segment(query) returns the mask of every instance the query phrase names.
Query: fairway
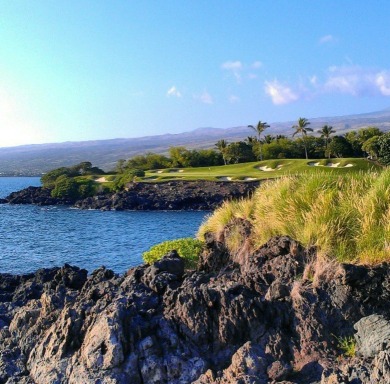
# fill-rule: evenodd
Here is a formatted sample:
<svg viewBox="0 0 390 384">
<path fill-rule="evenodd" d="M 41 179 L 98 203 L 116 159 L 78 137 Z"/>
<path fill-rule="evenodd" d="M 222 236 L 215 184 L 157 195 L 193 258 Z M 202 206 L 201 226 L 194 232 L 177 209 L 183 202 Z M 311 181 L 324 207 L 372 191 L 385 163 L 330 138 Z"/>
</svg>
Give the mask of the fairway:
<svg viewBox="0 0 390 384">
<path fill-rule="evenodd" d="M 324 172 L 336 172 L 340 174 L 363 171 L 374 170 L 381 170 L 381 167 L 365 159 L 351 158 L 344 158 L 340 159 L 325 159 L 321 160 L 315 159 L 311 160 L 299 159 L 291 159 L 269 160 L 258 162 L 244 163 L 210 167 L 186 168 L 172 168 L 157 170 L 151 170 L 146 172 L 145 177 L 139 179 L 146 182 L 156 182 L 174 180 L 186 180 L 190 181 L 197 180 L 228 181 L 250 181 L 274 178 L 284 175 L 291 175 L 304 172 L 311 173 L 320 171 Z"/>
</svg>

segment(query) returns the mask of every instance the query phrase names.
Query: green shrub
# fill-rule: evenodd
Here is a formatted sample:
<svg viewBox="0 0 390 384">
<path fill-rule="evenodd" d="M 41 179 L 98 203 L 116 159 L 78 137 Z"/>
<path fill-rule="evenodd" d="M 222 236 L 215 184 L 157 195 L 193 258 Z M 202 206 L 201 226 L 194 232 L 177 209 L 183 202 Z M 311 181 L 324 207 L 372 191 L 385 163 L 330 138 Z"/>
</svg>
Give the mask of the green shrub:
<svg viewBox="0 0 390 384">
<path fill-rule="evenodd" d="M 137 177 L 144 177 L 145 175 L 145 171 L 140 169 L 126 169 L 125 173 L 117 175 L 114 181 L 113 182 L 113 186 L 115 190 L 122 190 L 126 185 L 127 184 L 134 181 Z"/>
<path fill-rule="evenodd" d="M 192 269 L 196 267 L 200 254 L 203 248 L 203 242 L 193 238 L 183 238 L 179 239 L 167 241 L 157 244 L 153 246 L 147 251 L 143 253 L 143 258 L 145 262 L 151 264 L 156 261 L 160 259 L 165 255 L 171 251 L 176 250 L 180 256 L 184 259 L 185 264 L 185 268 Z"/>
<path fill-rule="evenodd" d="M 104 171 L 96 167 L 92 167 L 92 164 L 89 162 L 83 162 L 71 167 L 61 167 L 50 171 L 45 174 L 41 177 L 41 182 L 44 187 L 51 188 L 55 187 L 55 183 L 60 176 L 75 177 L 79 176 L 92 175 L 94 174 L 99 175 L 105 174 Z"/>
<path fill-rule="evenodd" d="M 77 198 L 79 193 L 78 189 L 78 185 L 76 181 L 72 178 L 69 177 L 65 175 L 63 175 L 58 177 L 54 183 L 54 188 L 51 192 L 52 197 L 61 198 L 66 198 L 66 197 L 74 199 Z"/>
<path fill-rule="evenodd" d="M 352 336 L 347 336 L 345 337 L 341 338 L 336 337 L 336 338 L 338 342 L 338 347 L 342 350 L 344 355 L 348 357 L 354 357 L 356 354 L 356 339 Z"/>
<path fill-rule="evenodd" d="M 66 175 L 61 175 L 55 180 L 53 189 L 51 192 L 52 197 L 61 198 L 69 198 L 74 200 L 84 198 L 95 195 L 95 185 L 93 181 L 85 178 L 77 178 L 69 177 Z"/>
<path fill-rule="evenodd" d="M 378 149 L 379 160 L 382 164 L 386 165 L 390 165 L 390 132 L 387 133 L 379 137 L 377 141 Z"/>
</svg>

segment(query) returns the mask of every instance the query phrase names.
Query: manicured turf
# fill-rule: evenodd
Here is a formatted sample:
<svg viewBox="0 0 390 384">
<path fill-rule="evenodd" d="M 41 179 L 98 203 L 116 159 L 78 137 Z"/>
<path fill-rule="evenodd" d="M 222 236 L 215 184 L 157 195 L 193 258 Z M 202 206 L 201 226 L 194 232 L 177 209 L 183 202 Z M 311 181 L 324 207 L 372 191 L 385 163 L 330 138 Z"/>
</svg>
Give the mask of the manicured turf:
<svg viewBox="0 0 390 384">
<path fill-rule="evenodd" d="M 330 172 L 334 172 L 338 174 L 343 174 L 360 171 L 367 171 L 371 169 L 378 170 L 383 168 L 365 159 L 349 158 L 344 159 L 318 160 L 291 159 L 273 160 L 265 160 L 267 161 L 227 165 L 223 166 L 175 169 L 172 168 L 168 169 L 147 171 L 145 177 L 140 179 L 146 182 L 152 182 L 174 180 L 210 180 L 219 181 L 223 180 L 242 181 L 257 180 L 273 178 L 283 175 L 291 175 L 304 172 L 311 173 L 320 171 Z M 338 163 L 337 167 L 328 165 Z"/>
</svg>

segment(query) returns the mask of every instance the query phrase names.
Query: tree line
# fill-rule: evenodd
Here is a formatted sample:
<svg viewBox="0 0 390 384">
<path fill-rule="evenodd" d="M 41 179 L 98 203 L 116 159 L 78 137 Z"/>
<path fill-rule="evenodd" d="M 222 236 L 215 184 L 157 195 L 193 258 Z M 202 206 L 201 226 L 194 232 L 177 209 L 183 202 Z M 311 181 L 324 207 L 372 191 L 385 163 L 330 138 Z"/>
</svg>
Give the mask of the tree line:
<svg viewBox="0 0 390 384">
<path fill-rule="evenodd" d="M 299 118 L 296 125 L 292 127 L 292 138 L 282 135 L 264 134 L 270 125 L 260 120 L 256 125 L 247 125 L 253 130 L 254 134 L 241 141 L 229 142 L 223 139 L 217 142 L 214 149 L 188 149 L 182 146 L 170 147 L 168 155 L 152 153 L 135 156 L 127 160 L 119 160 L 115 171 L 120 174 L 132 169 L 148 170 L 153 169 L 178 168 L 212 166 L 241 163 L 262 160 L 291 158 L 319 159 L 324 158 L 361 157 L 365 156 L 377 161 L 378 157 L 384 160 L 386 151 L 390 148 L 390 144 L 386 144 L 386 140 L 390 142 L 390 137 L 378 128 L 373 126 L 362 128 L 356 131 L 350 131 L 342 135 L 338 135 L 335 129 L 329 125 L 325 125 L 314 134 L 314 130 L 309 127 L 310 123 L 306 118 Z"/>
</svg>

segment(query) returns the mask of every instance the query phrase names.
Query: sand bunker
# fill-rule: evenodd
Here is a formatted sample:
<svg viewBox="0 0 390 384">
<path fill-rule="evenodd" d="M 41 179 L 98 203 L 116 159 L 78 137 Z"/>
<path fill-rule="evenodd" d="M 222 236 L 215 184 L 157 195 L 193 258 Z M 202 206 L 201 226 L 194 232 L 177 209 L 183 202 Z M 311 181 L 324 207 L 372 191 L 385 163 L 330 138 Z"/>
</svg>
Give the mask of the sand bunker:
<svg viewBox="0 0 390 384">
<path fill-rule="evenodd" d="M 273 168 L 266 166 L 264 166 L 258 167 L 259 170 L 267 172 L 274 171 L 276 171 L 281 170 L 282 166 L 283 165 L 279 165 L 275 168 Z"/>
<path fill-rule="evenodd" d="M 106 178 L 105 177 L 101 177 L 95 180 L 95 181 L 100 183 L 104 183 L 108 182 Z"/>
<path fill-rule="evenodd" d="M 340 164 L 340 162 L 336 163 L 332 163 L 330 162 L 325 165 L 320 164 L 320 162 L 311 162 L 307 163 L 308 166 L 325 167 L 338 168 Z M 339 167 L 342 168 L 346 168 L 353 167 L 353 164 L 347 164 L 343 167 Z"/>
<path fill-rule="evenodd" d="M 222 177 L 218 177 L 218 179 L 224 181 L 229 181 L 233 179 L 231 177 L 221 176 Z"/>
<path fill-rule="evenodd" d="M 170 171 L 169 169 L 169 173 L 175 173 L 180 172 L 180 173 L 185 171 L 181 169 L 179 170 L 175 169 L 171 169 Z"/>
<path fill-rule="evenodd" d="M 257 180 L 257 178 L 249 177 L 245 177 L 244 181 L 245 180 L 246 181 L 250 181 Z"/>
</svg>

